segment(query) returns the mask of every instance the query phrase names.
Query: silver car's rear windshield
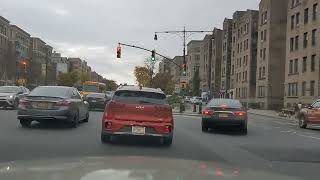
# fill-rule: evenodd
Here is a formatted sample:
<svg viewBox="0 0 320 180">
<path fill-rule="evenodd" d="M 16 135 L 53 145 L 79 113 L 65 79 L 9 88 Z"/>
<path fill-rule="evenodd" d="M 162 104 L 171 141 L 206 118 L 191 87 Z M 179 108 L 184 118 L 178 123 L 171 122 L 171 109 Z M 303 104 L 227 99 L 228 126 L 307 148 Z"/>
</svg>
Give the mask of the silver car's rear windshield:
<svg viewBox="0 0 320 180">
<path fill-rule="evenodd" d="M 28 95 L 31 96 L 38 96 L 55 97 L 59 97 L 64 98 L 68 97 L 70 89 L 69 88 L 61 87 L 37 87 Z"/>
</svg>

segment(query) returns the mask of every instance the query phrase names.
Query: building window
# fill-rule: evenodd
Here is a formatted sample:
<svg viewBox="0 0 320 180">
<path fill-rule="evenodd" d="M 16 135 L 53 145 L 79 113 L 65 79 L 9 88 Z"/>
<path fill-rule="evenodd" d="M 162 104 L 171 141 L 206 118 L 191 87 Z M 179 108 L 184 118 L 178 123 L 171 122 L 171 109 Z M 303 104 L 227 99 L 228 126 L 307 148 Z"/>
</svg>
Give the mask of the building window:
<svg viewBox="0 0 320 180">
<path fill-rule="evenodd" d="M 267 36 L 266 38 L 267 34 L 267 30 L 265 28 L 264 33 L 264 38 L 263 36 L 264 40 L 265 42 L 266 40 Z"/>
<path fill-rule="evenodd" d="M 292 15 L 291 18 L 291 30 L 295 29 L 294 28 L 295 15 Z"/>
<path fill-rule="evenodd" d="M 315 20 L 317 19 L 317 13 L 318 3 L 317 3 L 313 5 L 313 16 L 312 14 L 313 20 Z"/>
<path fill-rule="evenodd" d="M 306 81 L 302 82 L 302 88 L 301 86 L 302 92 L 301 90 L 301 95 L 304 96 L 306 95 L 306 82 L 304 82 Z"/>
<path fill-rule="evenodd" d="M 289 67 L 289 74 L 293 74 L 293 60 L 290 60 Z M 260 76 L 261 78 L 261 75 Z"/>
<path fill-rule="evenodd" d="M 263 98 L 261 97 L 265 97 L 265 87 L 263 86 L 259 86 L 258 89 L 258 97 Z"/>
<path fill-rule="evenodd" d="M 316 36 L 317 29 L 313 29 L 315 30 L 312 30 L 312 46 L 316 46 L 316 41 L 317 37 Z"/>
<path fill-rule="evenodd" d="M 294 46 L 294 38 L 290 38 L 290 52 L 293 52 Z"/>
<path fill-rule="evenodd" d="M 297 83 L 289 83 L 288 86 L 288 96 L 290 97 L 294 97 L 298 96 L 298 88 Z"/>
<path fill-rule="evenodd" d="M 304 11 L 304 24 L 307 24 L 309 19 L 309 10 L 307 7 Z"/>
<path fill-rule="evenodd" d="M 265 70 L 265 67 L 263 67 L 262 70 L 262 77 L 265 78 L 265 72 L 266 74 Z"/>
<path fill-rule="evenodd" d="M 295 59 L 294 62 L 294 73 L 298 73 L 298 59 Z"/>
<path fill-rule="evenodd" d="M 263 51 L 263 60 L 267 59 L 266 58 L 266 48 L 264 48 Z"/>
<path fill-rule="evenodd" d="M 295 50 L 298 50 L 299 48 L 299 36 L 296 36 L 295 39 Z"/>
<path fill-rule="evenodd" d="M 232 75 L 234 75 L 234 65 L 232 65 Z"/>
<path fill-rule="evenodd" d="M 239 64 L 240 68 L 242 63 L 240 62 L 242 62 L 242 58 L 240 58 L 239 60 Z"/>
<path fill-rule="evenodd" d="M 316 67 L 315 62 L 315 55 L 312 55 L 311 58 L 311 72 L 314 72 L 315 70 L 315 65 Z"/>
<path fill-rule="evenodd" d="M 314 96 L 315 94 L 314 95 L 315 89 L 315 81 L 310 81 L 310 96 Z"/>
<path fill-rule="evenodd" d="M 264 31 L 261 31 L 260 35 L 261 33 L 261 41 L 263 41 L 263 37 L 265 37 L 263 35 Z"/>
<path fill-rule="evenodd" d="M 263 54 L 263 49 L 260 49 L 260 57 L 262 60 Z"/>
<path fill-rule="evenodd" d="M 296 26 L 299 26 L 300 20 L 300 15 L 299 11 L 296 15 Z"/>
<path fill-rule="evenodd" d="M 307 48 L 308 42 L 308 34 L 309 33 L 305 32 L 303 38 L 303 47 L 306 48 Z"/>
<path fill-rule="evenodd" d="M 261 73 L 262 69 L 260 66 L 259 71 L 259 79 L 261 79 L 261 75 L 262 71 Z"/>
<path fill-rule="evenodd" d="M 307 70 L 307 57 L 303 57 L 303 63 L 302 68 L 302 72 L 306 72 Z"/>
</svg>

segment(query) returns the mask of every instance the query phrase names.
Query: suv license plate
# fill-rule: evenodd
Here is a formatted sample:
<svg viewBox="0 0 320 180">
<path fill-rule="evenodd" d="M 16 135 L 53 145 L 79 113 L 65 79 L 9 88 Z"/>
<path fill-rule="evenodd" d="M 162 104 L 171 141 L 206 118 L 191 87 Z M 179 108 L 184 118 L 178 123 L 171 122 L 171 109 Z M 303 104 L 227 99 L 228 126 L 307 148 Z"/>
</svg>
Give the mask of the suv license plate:
<svg viewBox="0 0 320 180">
<path fill-rule="evenodd" d="M 145 133 L 145 127 L 133 126 L 132 127 L 132 133 L 135 134 L 140 135 L 144 135 Z"/>
</svg>

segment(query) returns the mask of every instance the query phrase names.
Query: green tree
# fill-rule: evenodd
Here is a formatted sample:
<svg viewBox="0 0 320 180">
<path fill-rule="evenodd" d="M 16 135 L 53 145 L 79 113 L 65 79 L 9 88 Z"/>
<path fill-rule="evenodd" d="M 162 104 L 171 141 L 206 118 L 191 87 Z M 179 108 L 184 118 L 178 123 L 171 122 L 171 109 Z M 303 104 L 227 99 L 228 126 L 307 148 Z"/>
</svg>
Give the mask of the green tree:
<svg viewBox="0 0 320 180">
<path fill-rule="evenodd" d="M 77 72 L 72 72 L 68 73 L 61 73 L 58 77 L 57 85 L 58 84 L 60 86 L 70 86 L 70 87 L 75 85 L 79 80 L 79 77 Z"/>
<path fill-rule="evenodd" d="M 152 82 L 153 83 L 152 86 L 154 88 L 159 88 L 163 90 L 166 94 L 172 94 L 174 91 L 174 82 L 172 80 L 172 76 L 168 73 L 157 73 L 153 79 Z"/>
<path fill-rule="evenodd" d="M 106 84 L 106 90 L 108 91 L 112 91 L 116 90 L 118 86 L 116 82 L 114 80 L 104 79 L 101 81 Z"/>
<path fill-rule="evenodd" d="M 198 68 L 194 74 L 193 81 L 192 80 L 193 85 L 192 88 L 192 92 L 193 96 L 199 96 L 200 94 L 199 90 L 200 88 L 200 79 L 199 74 L 199 70 Z"/>
<path fill-rule="evenodd" d="M 80 79 L 81 84 L 82 84 L 87 81 L 89 81 L 89 74 L 81 74 Z"/>
<path fill-rule="evenodd" d="M 150 70 L 146 67 L 140 66 L 136 66 L 134 72 L 134 74 L 139 85 L 141 85 L 145 87 L 148 87 L 150 84 L 151 77 L 150 74 Z"/>
</svg>

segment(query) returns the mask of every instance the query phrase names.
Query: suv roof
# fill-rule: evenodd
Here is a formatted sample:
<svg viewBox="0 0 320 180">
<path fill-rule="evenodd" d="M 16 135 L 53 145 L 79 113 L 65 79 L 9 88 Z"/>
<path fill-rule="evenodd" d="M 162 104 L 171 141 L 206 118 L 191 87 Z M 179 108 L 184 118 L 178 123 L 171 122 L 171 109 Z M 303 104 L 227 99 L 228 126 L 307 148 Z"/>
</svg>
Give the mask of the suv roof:
<svg viewBox="0 0 320 180">
<path fill-rule="evenodd" d="M 143 88 L 141 90 L 139 86 L 120 86 L 116 91 L 122 90 L 133 91 L 140 91 L 147 92 L 151 92 L 163 94 L 165 93 L 159 88 L 156 89 L 154 88 L 141 87 Z"/>
</svg>

